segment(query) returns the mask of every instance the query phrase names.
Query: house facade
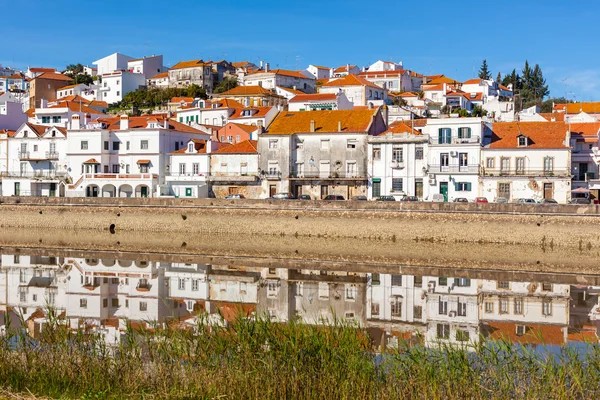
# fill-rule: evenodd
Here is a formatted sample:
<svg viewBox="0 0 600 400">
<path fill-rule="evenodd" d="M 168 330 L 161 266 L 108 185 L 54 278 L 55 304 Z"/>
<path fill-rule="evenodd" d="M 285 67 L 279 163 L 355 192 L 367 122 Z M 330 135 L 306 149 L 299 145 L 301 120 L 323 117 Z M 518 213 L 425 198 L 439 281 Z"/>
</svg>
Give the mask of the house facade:
<svg viewBox="0 0 600 400">
<path fill-rule="evenodd" d="M 346 110 L 353 109 L 354 105 L 348 99 L 343 92 L 338 92 L 336 93 L 331 93 L 323 94 L 325 93 L 311 94 L 299 94 L 295 96 L 289 101 L 288 108 L 289 111 L 304 111 L 327 110 Z"/>
<path fill-rule="evenodd" d="M 210 155 L 210 174 L 209 178 L 211 189 L 211 196 L 222 198 L 228 195 L 237 194 L 243 195 L 247 198 L 254 199 L 263 198 L 263 191 L 258 170 L 258 144 L 257 140 L 246 140 L 235 144 L 219 148 Z"/>
<path fill-rule="evenodd" d="M 247 86 L 239 86 L 223 93 L 218 94 L 213 97 L 216 99 L 226 99 L 233 100 L 241 104 L 245 107 L 257 107 L 282 106 L 288 103 L 284 96 L 276 94 L 275 89 L 276 88 L 270 89 L 259 86 L 245 85 Z"/>
<path fill-rule="evenodd" d="M 242 86 L 259 86 L 266 89 L 275 91 L 276 87 L 284 87 L 297 89 L 302 91 L 305 93 L 316 93 L 316 79 L 306 76 L 300 72 L 281 69 L 270 70 L 267 62 L 265 69 L 256 71 L 243 76 L 241 83 Z"/>
<path fill-rule="evenodd" d="M 27 121 L 28 117 L 23 111 L 21 103 L 9 92 L 0 93 L 0 129 L 15 130 Z"/>
<path fill-rule="evenodd" d="M 384 105 L 387 98 L 387 90 L 359 76 L 350 74 L 340 78 L 334 79 L 322 85 L 319 90 L 319 93 L 324 94 L 335 94 L 342 91 L 351 103 L 352 102 L 356 106 L 366 106 L 370 103 L 377 105 Z"/>
<path fill-rule="evenodd" d="M 193 84 L 197 85 L 205 89 L 207 93 L 212 93 L 213 89 L 213 77 L 212 66 L 202 60 L 192 60 L 188 61 L 183 61 L 178 63 L 169 69 L 169 85 L 173 87 L 187 87 Z"/>
<path fill-rule="evenodd" d="M 73 81 L 70 77 L 54 72 L 46 72 L 37 76 L 30 81 L 29 92 L 29 107 L 32 108 L 40 107 L 43 100 L 47 101 L 55 99 L 57 90 L 72 83 Z"/>
</svg>

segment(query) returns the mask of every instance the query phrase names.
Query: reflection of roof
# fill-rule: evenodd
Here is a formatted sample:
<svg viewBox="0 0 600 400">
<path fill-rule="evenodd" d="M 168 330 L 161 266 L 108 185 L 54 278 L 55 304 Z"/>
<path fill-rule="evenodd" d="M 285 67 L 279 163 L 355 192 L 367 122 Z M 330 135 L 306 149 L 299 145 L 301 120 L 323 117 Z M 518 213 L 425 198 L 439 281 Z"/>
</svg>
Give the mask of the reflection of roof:
<svg viewBox="0 0 600 400">
<path fill-rule="evenodd" d="M 217 312 L 221 314 L 226 321 L 231 322 L 235 320 L 239 317 L 243 318 L 251 316 L 252 314 L 256 312 L 256 304 L 248 303 L 237 303 L 229 302 L 211 301 L 211 306 L 216 308 Z"/>
<path fill-rule="evenodd" d="M 378 109 L 365 109 L 363 110 L 345 110 L 323 111 L 297 112 L 281 112 L 270 125 L 267 134 L 283 134 L 306 133 L 311 132 L 311 121 L 314 121 L 314 133 L 331 133 L 338 132 L 338 124 L 341 123 L 341 133 L 356 132 L 367 132 L 374 117 L 379 111 Z"/>
<path fill-rule="evenodd" d="M 247 140 L 228 146 L 226 146 L 214 152 L 216 153 L 221 154 L 258 154 L 257 145 L 257 141 L 253 140 Z"/>
<path fill-rule="evenodd" d="M 322 87 L 331 87 L 352 86 L 366 86 L 378 89 L 382 89 L 381 87 L 359 76 L 350 74 L 341 78 L 335 79 L 323 84 Z"/>
<path fill-rule="evenodd" d="M 388 130 L 378 135 L 379 136 L 384 136 L 388 134 L 405 134 L 422 135 L 422 133 L 418 131 L 413 129 L 405 123 L 404 122 L 400 122 L 398 123 L 390 126 Z"/>
<path fill-rule="evenodd" d="M 492 125 L 492 137 L 491 142 L 488 147 L 494 149 L 499 149 L 518 148 L 518 136 L 523 135 L 528 138 L 528 145 L 523 149 L 565 149 L 571 146 L 565 143 L 568 127 L 564 122 L 497 122 Z"/>
<path fill-rule="evenodd" d="M 335 93 L 322 94 L 319 93 L 315 94 L 299 94 L 295 96 L 289 101 L 290 103 L 294 102 L 298 102 L 321 101 L 334 101 L 337 97 Z"/>
<path fill-rule="evenodd" d="M 530 344 L 561 345 L 565 343 L 567 327 L 562 325 L 538 324 L 526 322 L 522 323 L 508 322 L 494 322 L 490 321 L 485 323 L 482 330 L 486 338 L 498 340 L 506 340 L 513 343 Z M 525 326 L 526 328 L 523 335 L 517 335 L 517 326 Z"/>
</svg>

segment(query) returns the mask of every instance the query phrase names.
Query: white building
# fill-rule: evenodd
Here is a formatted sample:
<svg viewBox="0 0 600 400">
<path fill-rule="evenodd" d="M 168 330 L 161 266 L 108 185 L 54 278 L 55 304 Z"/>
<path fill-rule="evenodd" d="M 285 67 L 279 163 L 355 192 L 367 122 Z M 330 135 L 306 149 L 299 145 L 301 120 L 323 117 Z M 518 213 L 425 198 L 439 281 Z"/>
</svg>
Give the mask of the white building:
<svg viewBox="0 0 600 400">
<path fill-rule="evenodd" d="M 98 90 L 100 86 L 98 85 L 74 84 L 76 85 L 69 85 L 61 88 L 57 90 L 56 99 L 60 99 L 71 96 L 80 96 L 85 99 L 91 101 L 96 99 L 98 95 Z"/>
<path fill-rule="evenodd" d="M 64 189 L 63 178 L 68 174 L 67 165 L 66 148 L 67 132 L 65 128 L 56 126 L 50 127 L 25 123 L 15 132 L 14 136 L 8 139 L 8 152 L 9 156 L 7 176 L 2 179 L 2 196 L 47 196 L 51 197 L 64 195 Z"/>
<path fill-rule="evenodd" d="M 157 56 L 153 55 L 149 57 L 145 57 L 137 59 L 129 60 L 127 63 L 127 70 L 132 73 L 137 74 L 141 74 L 144 76 L 144 80 L 148 80 L 158 74 L 166 71 L 166 69 L 163 65 L 163 58 L 162 54 Z"/>
<path fill-rule="evenodd" d="M 126 55 L 121 54 L 117 52 L 98 60 L 93 62 L 92 64 L 97 66 L 97 75 L 101 76 L 105 74 L 111 73 L 117 71 L 128 70 L 128 61 L 134 60 L 134 58 Z"/>
<path fill-rule="evenodd" d="M 169 73 L 167 72 L 162 72 L 160 73 L 155 75 L 149 79 L 148 80 L 148 86 L 151 87 L 158 87 L 160 88 L 169 87 Z"/>
<path fill-rule="evenodd" d="M 554 199 L 560 203 L 565 203 L 570 199 L 571 181 L 571 159 L 570 134 L 568 125 L 563 122 L 520 122 L 515 123 L 495 123 L 491 126 L 490 131 L 483 142 L 482 157 L 482 181 L 481 194 L 491 200 L 501 196 L 511 201 L 521 198 L 531 198 L 538 200 L 545 198 Z"/>
<path fill-rule="evenodd" d="M 359 76 L 350 74 L 340 78 L 331 80 L 320 87 L 319 93 L 324 94 L 336 94 L 340 91 L 344 93 L 348 100 L 356 106 L 366 106 L 370 103 L 377 106 L 385 104 L 385 100 L 387 99 L 387 90 L 382 88 L 367 80 Z"/>
<path fill-rule="evenodd" d="M 368 70 L 369 71 L 361 72 L 359 76 L 391 92 L 401 93 L 404 92 L 420 92 L 423 79 L 422 75 L 421 75 L 409 70 L 396 70 L 376 71 Z"/>
<path fill-rule="evenodd" d="M 0 93 L 0 130 L 6 129 L 11 130 L 15 130 L 27 121 L 27 115 L 23 111 L 21 103 L 9 92 Z"/>
<path fill-rule="evenodd" d="M 395 125 L 383 133 L 368 138 L 368 165 L 371 182 L 368 194 L 368 198 L 376 198 L 383 195 L 391 195 L 398 199 L 404 195 L 413 196 L 423 199 L 428 197 L 430 188 L 428 181 L 428 175 L 426 171 L 428 166 L 428 149 L 429 137 L 403 123 Z"/>
<path fill-rule="evenodd" d="M 106 117 L 106 114 L 93 108 L 81 101 L 77 102 L 73 101 L 62 101 L 50 107 L 46 107 L 45 101 L 42 101 L 42 107 L 36 109 L 33 117 L 29 118 L 29 122 L 40 125 L 49 126 L 57 126 L 65 128 L 72 129 L 74 119 L 73 116 L 78 116 L 75 123 L 78 127 L 81 124 L 86 124 L 98 118 Z"/>
<path fill-rule="evenodd" d="M 246 140 L 235 144 L 227 146 L 222 146 L 217 150 L 210 154 L 210 174 L 209 178 L 211 186 L 211 195 L 221 199 L 231 194 L 241 194 L 250 199 L 256 199 L 261 198 L 262 191 L 258 163 L 258 144 L 257 140 Z"/>
<path fill-rule="evenodd" d="M 207 198 L 209 194 L 208 178 L 210 171 L 210 156 L 211 152 L 217 150 L 220 143 L 210 140 L 190 139 L 183 148 L 171 153 L 169 166 L 165 178 L 168 189 L 168 194 L 179 198 L 189 197 L 196 198 Z"/>
<path fill-rule="evenodd" d="M 14 131 L 10 131 L 5 129 L 0 131 L 0 176 L 6 175 L 8 171 L 8 158 L 9 160 L 8 151 L 8 138 L 14 134 Z M 0 194 L 1 192 L 1 179 L 0 181 Z"/>
<path fill-rule="evenodd" d="M 396 63 L 391 61 L 387 61 L 379 60 L 374 63 L 370 65 L 367 69 L 369 72 L 376 71 L 374 72 L 390 71 L 404 70 L 403 64 L 402 62 Z"/>
<path fill-rule="evenodd" d="M 79 128 L 73 127 L 69 132 L 67 143 L 67 157 L 69 169 L 69 178 L 72 183 L 68 185 L 66 195 L 70 197 L 153 197 L 159 194 L 159 185 L 164 187 L 166 167 L 170 161 L 170 152 L 181 149 L 192 139 L 209 140 L 209 135 L 185 125 L 166 119 L 164 115 L 133 117 L 124 116 L 103 119 Z"/>
<path fill-rule="evenodd" d="M 331 93 L 323 94 L 325 93 L 311 94 L 299 94 L 295 96 L 289 101 L 288 110 L 291 111 L 303 111 L 326 110 L 349 110 L 354 108 L 353 103 L 349 101 L 345 94 L 341 91 L 336 93 Z"/>
<path fill-rule="evenodd" d="M 235 113 L 237 109 L 241 109 L 244 107 L 239 102 L 229 99 L 218 100 L 220 101 L 199 100 L 196 104 L 196 106 L 180 107 L 177 111 L 177 120 L 181 123 L 191 125 L 195 124 L 206 125 L 210 125 L 218 127 L 226 125 L 228 122 L 230 117 Z"/>
<path fill-rule="evenodd" d="M 98 90 L 98 95 L 97 99 L 112 104 L 122 101 L 124 95 L 130 92 L 135 91 L 146 85 L 146 77 L 142 74 L 134 73 L 126 71 L 117 71 L 113 72 L 102 74 L 102 82 L 101 86 Z"/>
<path fill-rule="evenodd" d="M 242 76 L 240 80 L 242 86 L 260 86 L 269 90 L 275 90 L 277 86 L 297 89 L 307 93 L 316 93 L 316 79 L 304 75 L 300 72 L 280 69 L 270 70 L 267 63 L 265 69 L 256 71 Z"/>
<path fill-rule="evenodd" d="M 480 158 L 483 127 L 482 118 L 442 118 L 440 119 L 428 119 L 427 124 L 421 131 L 429 137 L 427 180 L 424 184 L 429 186 L 429 196 L 425 199 L 430 201 L 433 194 L 442 194 L 447 202 L 459 198 L 465 198 L 472 202 L 479 194 L 479 184 Z"/>
<path fill-rule="evenodd" d="M 327 67 L 313 65 L 309 65 L 303 73 L 307 76 L 310 77 L 314 79 L 329 79 L 331 76 L 331 69 Z"/>
</svg>

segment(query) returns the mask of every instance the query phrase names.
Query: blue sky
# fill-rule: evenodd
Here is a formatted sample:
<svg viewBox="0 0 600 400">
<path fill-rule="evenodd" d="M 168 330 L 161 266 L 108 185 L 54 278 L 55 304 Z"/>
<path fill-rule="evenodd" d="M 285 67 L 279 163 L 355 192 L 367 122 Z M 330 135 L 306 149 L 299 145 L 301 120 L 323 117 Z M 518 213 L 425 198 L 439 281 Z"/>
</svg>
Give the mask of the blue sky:
<svg viewBox="0 0 600 400">
<path fill-rule="evenodd" d="M 95 60 L 116 51 L 135 57 L 163 53 L 166 66 L 170 66 L 181 60 L 197 58 L 259 61 L 269 61 L 272 67 L 300 69 L 312 64 L 334 67 L 348 63 L 365 66 L 379 59 L 403 61 L 405 67 L 424 74 L 443 74 L 458 80 L 465 80 L 475 75 L 485 57 L 495 78 L 499 72 L 508 73 L 514 68 L 522 69 L 525 60 L 541 66 L 551 90 L 551 96 L 567 96 L 578 101 L 600 100 L 600 72 L 597 33 L 591 29 L 598 24 L 600 0 L 514 0 L 480 1 L 468 0 L 390 1 L 382 2 L 330 0 L 326 2 L 251 1 L 224 1 L 182 0 L 174 2 L 143 2 L 135 0 L 80 1 L 76 4 L 57 6 L 54 0 L 28 0 L 25 19 L 27 23 L 21 28 L 5 24 L 4 39 L 0 39 L 0 64 L 24 68 L 29 65 L 61 68 L 70 63 L 91 64 Z M 13 0 L 5 9 L 5 15 L 23 15 L 23 6 Z"/>
</svg>

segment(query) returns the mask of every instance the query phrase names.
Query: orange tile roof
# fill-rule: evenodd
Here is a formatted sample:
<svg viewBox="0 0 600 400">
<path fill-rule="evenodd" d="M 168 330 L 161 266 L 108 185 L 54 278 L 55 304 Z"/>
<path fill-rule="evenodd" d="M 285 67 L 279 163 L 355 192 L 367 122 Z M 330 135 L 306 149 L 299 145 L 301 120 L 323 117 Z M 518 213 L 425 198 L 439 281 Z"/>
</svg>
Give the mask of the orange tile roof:
<svg viewBox="0 0 600 400">
<path fill-rule="evenodd" d="M 355 65 L 346 65 L 338 67 L 333 71 L 336 73 L 347 72 L 351 69 L 356 68 L 358 67 Z"/>
<path fill-rule="evenodd" d="M 48 126 L 38 125 L 30 123 L 26 123 L 27 126 L 34 131 L 35 134 L 39 137 L 41 137 L 46 131 L 49 127 Z"/>
<path fill-rule="evenodd" d="M 402 97 L 416 97 L 420 96 L 416 93 L 412 92 L 403 92 L 405 93 L 401 93 L 397 94 L 397 96 Z"/>
<path fill-rule="evenodd" d="M 136 162 L 138 164 L 150 164 L 151 162 L 151 160 L 147 159 L 141 159 Z"/>
<path fill-rule="evenodd" d="M 251 63 L 248 61 L 243 61 L 239 62 L 233 62 L 231 63 L 234 68 L 243 68 L 249 65 Z"/>
<path fill-rule="evenodd" d="M 65 75 L 57 73 L 51 72 L 45 72 L 33 79 L 40 79 L 57 80 L 61 80 L 71 82 L 73 81 L 73 79 Z"/>
<path fill-rule="evenodd" d="M 423 91 L 442 91 L 444 90 L 444 86 L 441 82 L 440 84 L 432 85 L 428 85 L 423 87 Z"/>
<path fill-rule="evenodd" d="M 259 129 L 257 126 L 250 125 L 231 122 L 226 125 L 223 127 L 224 129 L 227 125 L 232 124 L 248 133 L 252 133 Z"/>
<path fill-rule="evenodd" d="M 193 97 L 173 97 L 170 102 L 173 103 L 180 103 L 182 102 L 187 103 L 191 103 L 195 100 L 194 99 Z"/>
<path fill-rule="evenodd" d="M 598 328 L 594 325 L 584 325 L 581 329 L 577 330 L 569 330 L 568 335 L 568 341 L 573 341 L 591 343 L 599 343 Z"/>
<path fill-rule="evenodd" d="M 355 75 L 350 74 L 341 78 L 335 79 L 323 84 L 322 87 L 331 87 L 354 86 L 366 86 L 378 89 L 382 89 L 381 87 L 369 81 L 362 77 Z"/>
<path fill-rule="evenodd" d="M 128 123 L 129 129 L 145 129 L 147 126 L 149 121 L 155 120 L 162 124 L 165 122 L 166 114 L 153 114 L 149 115 L 145 115 L 128 118 Z M 206 133 L 182 123 L 177 122 L 173 119 L 169 119 L 169 129 L 181 132 L 200 134 L 206 135 Z M 102 122 L 107 124 L 109 130 L 120 130 L 120 116 L 116 116 L 114 117 L 102 117 L 97 119 L 98 122 Z"/>
<path fill-rule="evenodd" d="M 481 79 L 479 78 L 474 78 L 463 82 L 463 84 L 479 84 L 481 83 Z"/>
<path fill-rule="evenodd" d="M 33 118 L 35 115 L 35 108 L 31 108 L 24 112 L 28 115 L 29 118 Z"/>
<path fill-rule="evenodd" d="M 36 73 L 39 72 L 45 73 L 46 72 L 53 72 L 57 71 L 53 68 L 29 68 L 29 71 Z"/>
<path fill-rule="evenodd" d="M 460 83 L 460 82 L 450 78 L 443 76 L 442 77 L 438 77 L 434 79 L 427 83 L 430 84 L 438 84 L 442 83 L 451 84 L 455 84 Z"/>
<path fill-rule="evenodd" d="M 183 61 L 178 63 L 169 69 L 174 70 L 187 68 L 191 68 L 204 66 L 204 62 L 201 60 L 191 60 L 187 61 Z"/>
<path fill-rule="evenodd" d="M 168 72 L 163 72 L 156 75 L 149 79 L 155 80 L 156 79 L 168 78 Z"/>
<path fill-rule="evenodd" d="M 304 92 L 300 90 L 291 88 L 283 87 L 278 87 L 279 89 L 290 92 L 290 93 L 299 94 L 304 94 Z"/>
<path fill-rule="evenodd" d="M 287 135 L 297 133 L 310 133 L 311 120 L 315 122 L 315 133 L 333 133 L 338 132 L 338 123 L 341 122 L 342 126 L 341 133 L 358 132 L 362 132 L 366 133 L 370 126 L 374 116 L 379 112 L 379 109 L 365 109 L 363 110 L 345 110 L 323 111 L 297 112 L 281 112 L 273 121 L 268 128 L 267 134 Z"/>
<path fill-rule="evenodd" d="M 88 160 L 84 162 L 82 163 L 84 164 L 101 164 L 94 158 L 92 158 Z"/>
<path fill-rule="evenodd" d="M 288 103 L 315 101 L 329 101 L 336 100 L 337 96 L 333 93 L 325 94 L 317 93 L 319 94 L 299 94 L 290 99 Z"/>
<path fill-rule="evenodd" d="M 523 149 L 565 149 L 570 147 L 569 143 L 565 144 L 568 127 L 564 122 L 497 122 L 492 125 L 492 138 L 491 143 L 487 147 L 493 149 L 514 149 L 518 148 L 518 136 L 523 135 L 529 138 L 529 145 Z"/>
<path fill-rule="evenodd" d="M 49 107 L 50 109 L 61 108 L 68 108 L 72 112 L 83 112 L 91 114 L 104 114 L 97 110 L 90 107 L 82 102 L 66 101 L 65 102 L 61 102 L 53 106 Z"/>
<path fill-rule="evenodd" d="M 512 90 L 505 86 L 501 84 L 498 84 L 499 88 L 506 91 L 512 91 Z"/>
<path fill-rule="evenodd" d="M 576 123 L 566 124 L 571 132 L 571 137 L 586 142 L 592 143 L 597 141 L 598 139 L 600 128 L 600 122 L 588 122 L 586 123 Z M 564 115 L 565 114 L 559 114 Z"/>
<path fill-rule="evenodd" d="M 257 148 L 258 148 L 256 140 L 247 140 L 228 146 L 224 147 L 214 152 L 220 154 L 257 154 L 258 152 Z"/>
<path fill-rule="evenodd" d="M 391 125 L 390 125 L 388 130 L 378 135 L 379 136 L 384 136 L 388 134 L 403 134 L 422 135 L 422 133 L 414 129 L 413 129 L 404 122 L 400 121 L 401 122 Z"/>
<path fill-rule="evenodd" d="M 538 114 L 547 120 L 552 122 L 553 118 L 554 120 L 555 121 L 565 121 L 565 114 L 563 113 L 540 113 Z"/>
<path fill-rule="evenodd" d="M 90 105 L 88 104 L 92 102 L 91 101 L 79 95 L 71 95 L 55 100 L 58 102 L 69 101 L 78 102 L 76 103 L 82 102 L 83 104 Z"/>
<path fill-rule="evenodd" d="M 74 84 L 70 85 L 67 86 L 63 87 L 62 87 L 56 90 L 60 91 L 76 87 L 80 85 L 81 84 Z"/>
<path fill-rule="evenodd" d="M 252 72 L 251 75 L 258 74 L 263 74 L 265 73 L 278 75 L 287 76 L 305 79 L 313 79 L 308 77 L 297 71 L 288 70 L 282 69 L 274 69 L 267 72 L 263 70 L 257 70 Z"/>
<path fill-rule="evenodd" d="M 106 108 L 108 107 L 108 103 L 104 101 L 94 100 L 89 103 L 90 108 L 91 107 L 99 107 Z"/>
<path fill-rule="evenodd" d="M 566 106 L 566 114 L 577 114 L 581 112 L 592 114 L 600 113 L 600 102 L 584 102 L 580 103 L 568 103 Z"/>
<path fill-rule="evenodd" d="M 230 121 L 231 119 L 252 118 L 258 118 L 266 116 L 268 112 L 269 112 L 275 107 L 266 106 L 264 107 L 255 107 L 239 108 L 235 109 L 234 113 L 229 117 Z M 244 110 L 248 110 L 249 109 L 258 111 L 255 113 L 250 117 L 245 117 L 242 115 Z"/>
<path fill-rule="evenodd" d="M 505 322 L 493 322 L 492 321 L 484 323 L 483 331 L 485 337 L 497 340 L 506 340 L 514 343 L 529 344 L 561 345 L 565 343 L 567 327 L 562 325 L 539 324 L 524 322 L 525 323 Z M 521 336 L 516 335 L 516 329 L 517 325 L 523 325 L 527 327 L 525 334 Z"/>
<path fill-rule="evenodd" d="M 260 86 L 238 86 L 216 96 L 250 96 L 265 95 L 269 95 L 276 96 L 276 94 L 271 91 L 264 88 Z"/>
</svg>

